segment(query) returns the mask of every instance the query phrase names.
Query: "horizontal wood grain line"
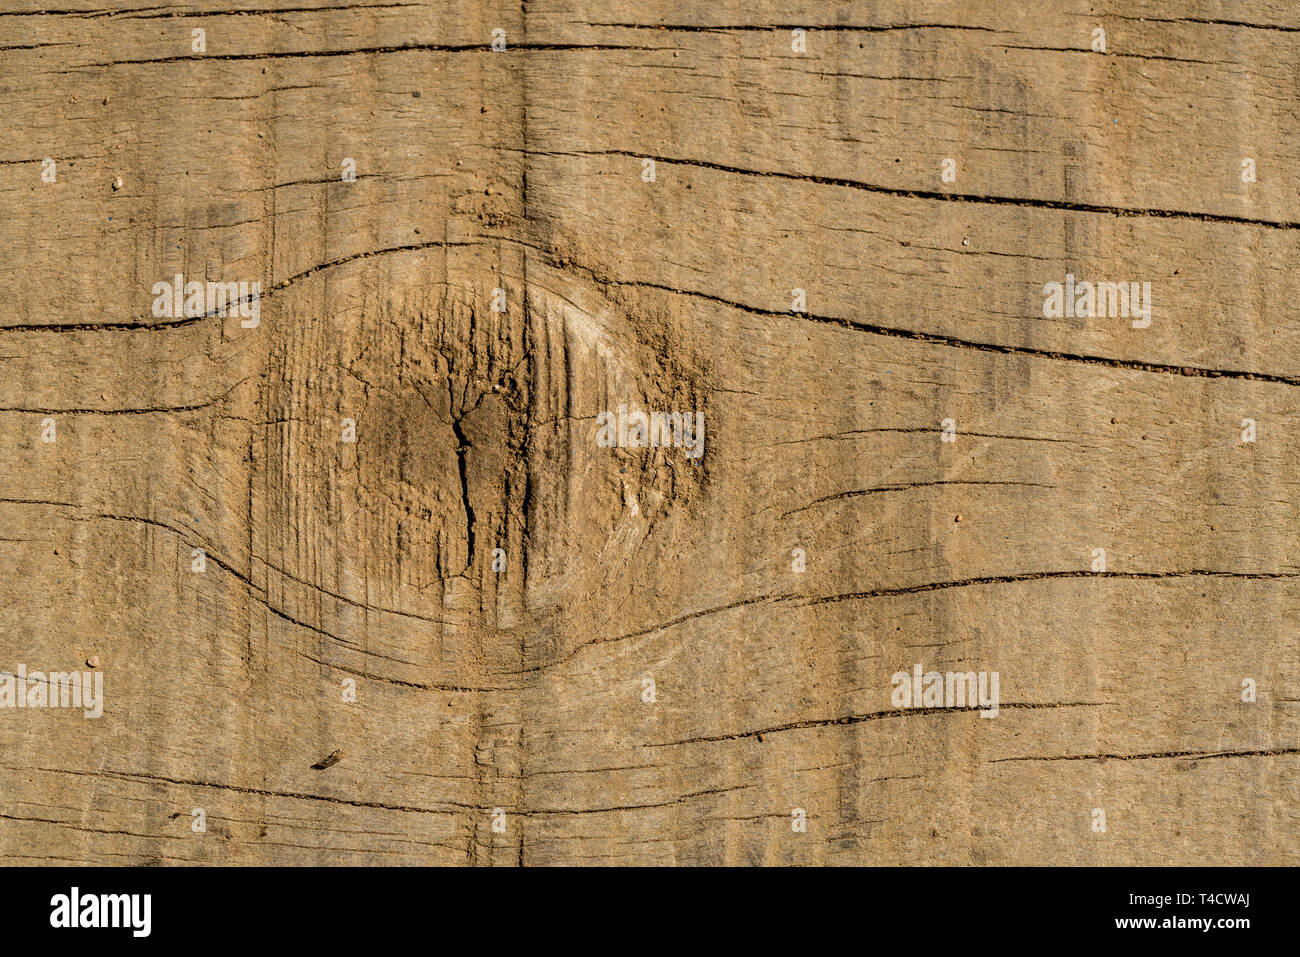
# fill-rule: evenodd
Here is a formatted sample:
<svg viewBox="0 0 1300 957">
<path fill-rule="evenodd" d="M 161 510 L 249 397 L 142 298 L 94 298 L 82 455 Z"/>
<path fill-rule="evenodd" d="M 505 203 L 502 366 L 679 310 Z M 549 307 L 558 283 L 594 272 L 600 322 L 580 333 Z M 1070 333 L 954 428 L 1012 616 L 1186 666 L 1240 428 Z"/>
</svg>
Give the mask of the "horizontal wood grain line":
<svg viewBox="0 0 1300 957">
<path fill-rule="evenodd" d="M 186 62 L 254 61 L 299 58 L 322 58 L 423 52 L 446 53 L 480 53 L 499 54 L 545 52 L 599 51 L 666 51 L 672 48 L 608 44 L 578 44 L 517 42 L 500 51 L 493 51 L 488 42 L 461 44 L 418 43 L 336 50 L 233 53 L 229 54 L 205 54 L 108 61 L 83 64 L 56 73 L 67 73 L 85 69 Z"/>
<path fill-rule="evenodd" d="M 520 670 L 497 672 L 500 676 L 544 672 L 567 662 L 589 647 L 632 640 L 694 620 L 749 606 L 786 604 L 801 607 L 878 598 L 890 598 L 930 592 L 990 585 L 1065 579 L 1099 579 L 1145 581 L 1175 580 L 1201 577 L 1266 581 L 1283 581 L 1300 580 L 1300 572 L 1243 572 L 1197 569 L 1163 572 L 1123 572 L 1117 571 L 1095 572 L 1088 569 L 1073 569 L 998 576 L 985 576 L 914 584 L 832 595 L 810 596 L 790 593 L 758 596 L 691 612 L 621 635 L 587 640 L 576 645 L 561 657 L 547 663 Z"/>
<path fill-rule="evenodd" d="M 924 707 L 871 712 L 826 719 L 808 719 L 765 728 L 719 735 L 694 737 L 669 742 L 649 743 L 643 746 L 653 748 L 740 740 L 788 731 L 840 726 L 850 726 L 869 721 L 908 717 L 916 717 L 979 712 L 987 709 L 978 706 L 955 706 L 951 707 Z M 999 704 L 998 709 L 1019 710 L 1031 710 L 1088 707 L 1106 707 L 1108 702 L 1049 702 L 1043 703 L 1009 702 Z"/>
<path fill-rule="evenodd" d="M 1011 206 L 1126 217 L 1169 218 L 1225 225 L 1251 226 L 1279 230 L 1300 230 L 1300 222 L 1287 220 L 1273 220 L 1168 208 L 1138 207 L 990 194 L 988 195 L 884 186 L 853 179 L 816 174 L 747 168 L 693 158 L 664 156 L 623 150 L 581 150 L 577 151 L 529 151 L 540 155 L 621 156 L 640 160 L 651 159 L 658 163 L 699 168 L 737 175 L 772 178 L 852 189 L 884 195 L 921 200 Z"/>
<path fill-rule="evenodd" d="M 985 763 L 1040 761 L 1118 760 L 1122 761 L 1164 759 L 1186 759 L 1201 760 L 1208 759 L 1300 755 L 1300 748 L 1279 748 L 1237 751 L 1180 751 L 1141 753 L 1134 754 L 1104 753 L 1076 755 L 1022 756 L 992 759 Z"/>
<path fill-rule="evenodd" d="M 979 341 L 941 334 L 864 322 L 843 317 L 804 312 L 799 313 L 750 305 L 707 293 L 647 281 L 618 279 L 603 275 L 590 266 L 566 260 L 556 267 L 583 271 L 597 283 L 612 287 L 647 288 L 709 301 L 755 315 L 823 323 L 865 333 L 958 348 L 1109 367 L 1126 370 L 1197 378 L 1250 380 L 1290 386 L 1300 386 L 1300 377 L 1235 369 L 1215 368 L 1185 364 L 1161 363 Z M 552 259 L 551 251 L 534 243 L 502 237 L 501 241 L 527 246 Z"/>
</svg>

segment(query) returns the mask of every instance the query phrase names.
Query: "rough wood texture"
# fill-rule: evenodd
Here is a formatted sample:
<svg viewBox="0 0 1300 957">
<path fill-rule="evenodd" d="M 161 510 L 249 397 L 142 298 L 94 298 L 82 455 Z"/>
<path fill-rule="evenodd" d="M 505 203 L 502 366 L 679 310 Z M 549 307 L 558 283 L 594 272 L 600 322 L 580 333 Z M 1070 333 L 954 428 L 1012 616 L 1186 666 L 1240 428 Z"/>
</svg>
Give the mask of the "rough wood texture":
<svg viewBox="0 0 1300 957">
<path fill-rule="evenodd" d="M 154 7 L 6 0 L 0 19 L 0 192 L 7 222 L 0 234 L 0 670 L 68 671 L 98 657 L 105 711 L 0 709 L 0 859 L 7 863 L 417 864 L 1300 863 L 1300 565 L 1297 560 L 1300 243 L 1300 13 L 1288 2 L 988 2 L 399 2 L 321 6 L 300 0 Z M 705 453 L 597 446 L 597 414 L 624 404 L 705 414 Z M 1154 320 L 1043 318 L 1044 283 L 1079 280 L 1151 282 Z M 895 708 L 892 674 L 925 670 L 999 672 L 1001 711 Z M 261 282 L 260 326 L 229 316 L 155 317 L 153 283 L 185 279 Z"/>
</svg>

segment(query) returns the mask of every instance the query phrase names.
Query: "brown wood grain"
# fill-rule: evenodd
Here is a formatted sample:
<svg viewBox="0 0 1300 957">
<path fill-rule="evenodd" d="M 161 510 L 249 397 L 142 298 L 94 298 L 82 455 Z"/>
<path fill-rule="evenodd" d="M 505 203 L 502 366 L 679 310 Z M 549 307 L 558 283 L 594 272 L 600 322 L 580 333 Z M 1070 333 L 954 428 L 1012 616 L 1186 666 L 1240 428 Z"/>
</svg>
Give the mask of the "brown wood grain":
<svg viewBox="0 0 1300 957">
<path fill-rule="evenodd" d="M 0 860 L 13 864 L 1293 864 L 1300 860 L 1300 607 L 1295 424 L 1300 383 L 1297 13 L 1290 4 L 1159 0 L 1078 8 L 1062 3 L 587 3 L 574 0 L 112 6 L 8 1 L 0 12 L 0 93 L 7 120 L 0 165 L 0 671 L 81 669 L 94 656 L 104 676 L 104 714 L 0 708 Z M 597 414 L 622 404 L 705 414 L 705 452 L 598 447 Z M 919 662 L 928 670 L 999 672 L 1001 711 L 895 708 L 890 676 Z M 1152 283 L 1152 320 L 1043 317 L 1044 283 L 1077 279 Z M 185 279 L 261 282 L 260 318 L 153 315 L 154 282 Z"/>
</svg>

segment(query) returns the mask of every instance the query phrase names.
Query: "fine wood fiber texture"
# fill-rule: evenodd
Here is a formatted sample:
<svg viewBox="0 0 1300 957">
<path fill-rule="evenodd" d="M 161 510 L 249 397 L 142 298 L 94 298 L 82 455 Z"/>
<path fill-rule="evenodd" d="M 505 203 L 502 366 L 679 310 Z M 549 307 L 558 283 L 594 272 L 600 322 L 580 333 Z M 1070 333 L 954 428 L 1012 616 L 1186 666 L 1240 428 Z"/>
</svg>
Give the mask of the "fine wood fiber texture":
<svg viewBox="0 0 1300 957">
<path fill-rule="evenodd" d="M 7 131 L 0 153 L 0 672 L 0 861 L 9 864 L 1300 864 L 1300 566 L 1297 562 L 1300 249 L 1300 9 L 1279 0 L 1240 5 L 1200 0 L 822 3 L 547 0 L 337 3 L 267 0 L 149 6 L 114 0 L 3 0 L 0 81 Z M 693 414 L 698 443 L 639 447 L 607 423 L 619 408 Z M 1141 292 L 1147 317 L 1053 310 L 1051 286 L 1090 282 Z M 41 673 L 101 674 L 103 714 L 37 705 Z M 931 673 L 997 677 L 997 701 L 927 696 Z M 167 302 L 175 275 L 185 283 L 243 283 L 237 304 Z"/>
</svg>

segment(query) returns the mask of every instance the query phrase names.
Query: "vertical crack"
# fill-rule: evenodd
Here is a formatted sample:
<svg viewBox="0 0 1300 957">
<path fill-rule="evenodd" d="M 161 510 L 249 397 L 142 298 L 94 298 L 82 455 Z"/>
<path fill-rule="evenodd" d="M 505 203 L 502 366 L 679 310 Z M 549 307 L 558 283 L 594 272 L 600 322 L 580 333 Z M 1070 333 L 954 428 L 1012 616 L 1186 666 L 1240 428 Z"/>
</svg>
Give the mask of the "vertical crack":
<svg viewBox="0 0 1300 957">
<path fill-rule="evenodd" d="M 466 571 L 473 566 L 475 554 L 475 516 L 470 500 L 467 466 L 467 452 L 473 447 L 461 425 L 463 414 L 453 418 L 452 428 L 457 441 L 457 455 L 463 506 L 466 517 L 467 560 Z"/>
</svg>

